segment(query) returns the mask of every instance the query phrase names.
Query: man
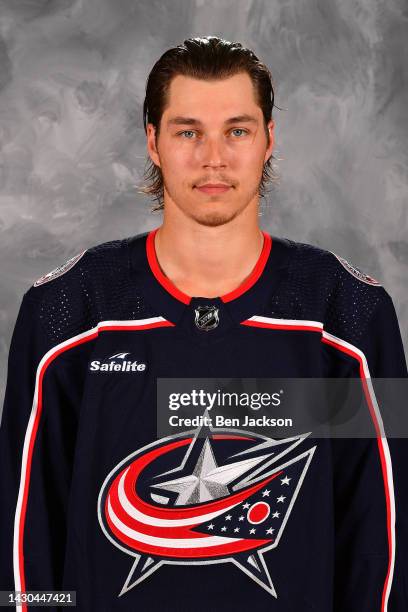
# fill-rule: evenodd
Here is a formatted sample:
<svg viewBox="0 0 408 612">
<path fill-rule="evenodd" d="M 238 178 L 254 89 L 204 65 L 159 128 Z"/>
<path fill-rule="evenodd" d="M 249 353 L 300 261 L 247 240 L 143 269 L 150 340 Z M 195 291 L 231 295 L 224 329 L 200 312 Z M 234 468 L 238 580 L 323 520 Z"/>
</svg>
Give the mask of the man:
<svg viewBox="0 0 408 612">
<path fill-rule="evenodd" d="M 37 281 L 24 295 L 12 340 L 1 434 L 1 588 L 9 591 L 73 590 L 78 610 L 242 610 L 382 612 L 408 610 L 404 581 L 406 489 L 396 469 L 407 455 L 403 440 L 388 440 L 370 376 L 404 378 L 407 372 L 399 328 L 391 298 L 380 284 L 331 251 L 269 235 L 258 226 L 259 199 L 266 182 L 274 142 L 273 91 L 269 72 L 253 53 L 240 45 L 210 37 L 190 40 L 162 55 L 150 74 L 146 90 L 145 113 L 151 184 L 143 190 L 155 196 L 164 212 L 162 224 L 155 230 L 89 248 Z M 248 423 L 251 409 L 237 408 L 217 427 L 218 404 L 205 405 L 203 389 L 187 388 L 190 380 L 314 379 L 331 377 L 354 379 L 363 391 L 363 405 L 376 435 L 359 439 L 315 438 L 309 429 L 295 435 L 264 434 Z M 279 405 L 290 386 L 272 395 Z"/>
</svg>

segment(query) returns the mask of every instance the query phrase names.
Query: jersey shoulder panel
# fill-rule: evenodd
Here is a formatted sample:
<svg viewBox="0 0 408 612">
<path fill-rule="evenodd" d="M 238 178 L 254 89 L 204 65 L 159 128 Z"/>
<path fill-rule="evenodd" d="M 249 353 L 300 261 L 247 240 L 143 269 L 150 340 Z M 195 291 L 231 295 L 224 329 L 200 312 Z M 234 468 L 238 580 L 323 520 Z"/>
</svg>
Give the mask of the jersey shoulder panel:
<svg viewBox="0 0 408 612">
<path fill-rule="evenodd" d="M 35 283 L 29 288 L 25 295 L 28 300 L 36 303 L 37 312 L 47 336 L 56 344 L 94 327 L 101 321 L 112 320 L 125 320 L 149 317 L 150 308 L 144 302 L 141 289 L 132 277 L 129 258 L 129 242 L 138 238 L 134 237 L 108 241 L 91 247 L 82 252 L 81 255 L 70 259 L 60 267 L 63 272 L 54 274 L 47 282 Z"/>
<path fill-rule="evenodd" d="M 37 287 L 51 281 L 67 272 L 77 263 L 86 252 L 86 250 L 83 250 L 70 258 L 65 262 L 55 268 L 49 272 L 43 275 L 34 282 L 33 287 Z"/>
<path fill-rule="evenodd" d="M 330 251 L 337 259 L 341 264 L 349 273 L 360 281 L 374 286 L 381 286 L 381 284 L 378 280 L 362 271 L 345 258 L 331 251 Z"/>
<path fill-rule="evenodd" d="M 348 342 L 358 344 L 377 306 L 388 294 L 384 288 L 378 281 L 368 282 L 369 277 L 348 261 L 328 250 L 315 245 L 286 239 L 292 251 L 288 266 L 278 291 L 273 295 L 270 303 L 268 316 L 322 322 L 326 331 Z"/>
<path fill-rule="evenodd" d="M 115 268 L 116 270 L 126 268 L 126 252 L 125 245 L 127 239 L 109 241 L 96 245 L 90 247 L 79 252 L 36 280 L 27 292 L 30 299 L 37 301 L 41 299 L 51 291 L 51 287 L 56 288 L 56 287 L 69 286 L 77 282 L 81 279 L 85 284 L 90 284 L 96 276 L 110 272 Z"/>
</svg>

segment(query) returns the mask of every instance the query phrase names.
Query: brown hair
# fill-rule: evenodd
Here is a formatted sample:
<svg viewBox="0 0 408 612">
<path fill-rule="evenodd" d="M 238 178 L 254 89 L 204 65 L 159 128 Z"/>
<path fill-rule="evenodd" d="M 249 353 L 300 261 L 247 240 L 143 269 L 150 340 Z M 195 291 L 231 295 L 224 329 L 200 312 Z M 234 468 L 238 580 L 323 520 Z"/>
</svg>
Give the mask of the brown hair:
<svg viewBox="0 0 408 612">
<path fill-rule="evenodd" d="M 265 64 L 260 61 L 252 50 L 244 47 L 238 42 L 232 42 L 213 36 L 187 38 L 184 43 L 166 51 L 153 66 L 146 83 L 146 94 L 143 106 L 143 119 L 145 132 L 147 135 L 147 123 L 152 123 L 156 130 L 156 138 L 159 134 L 161 118 L 168 102 L 168 94 L 171 81 L 177 74 L 205 80 L 214 80 L 226 78 L 245 71 L 251 77 L 257 102 L 263 113 L 265 130 L 269 145 L 269 132 L 266 124 L 271 120 L 274 103 L 274 92 L 271 73 Z M 148 182 L 138 191 L 153 197 L 158 203 L 151 211 L 155 211 L 164 209 L 163 177 L 160 167 L 156 166 L 148 155 L 144 171 L 144 179 Z M 265 162 L 259 189 L 259 196 L 264 198 L 266 183 L 277 180 L 270 158 Z"/>
</svg>

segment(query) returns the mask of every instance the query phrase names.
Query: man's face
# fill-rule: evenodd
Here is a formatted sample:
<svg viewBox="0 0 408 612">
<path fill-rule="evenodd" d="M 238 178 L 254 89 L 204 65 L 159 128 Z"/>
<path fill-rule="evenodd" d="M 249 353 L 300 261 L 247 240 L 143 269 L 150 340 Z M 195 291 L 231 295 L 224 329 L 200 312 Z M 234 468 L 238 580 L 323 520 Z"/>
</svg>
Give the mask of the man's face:
<svg viewBox="0 0 408 612">
<path fill-rule="evenodd" d="M 155 131 L 152 123 L 147 126 L 147 146 L 152 161 L 161 168 L 164 184 L 164 205 L 166 214 L 170 214 L 175 206 L 188 217 L 203 225 L 221 225 L 230 221 L 251 205 L 257 210 L 259 198 L 258 192 L 264 164 L 272 153 L 274 121 L 268 123 L 270 142 L 268 147 L 261 108 L 257 105 L 251 80 L 247 73 L 241 73 L 220 81 L 205 81 L 177 75 L 170 84 L 169 103 L 162 116 L 159 136 L 155 142 Z M 202 185 L 222 183 L 229 185 L 226 190 L 200 189 Z"/>
</svg>

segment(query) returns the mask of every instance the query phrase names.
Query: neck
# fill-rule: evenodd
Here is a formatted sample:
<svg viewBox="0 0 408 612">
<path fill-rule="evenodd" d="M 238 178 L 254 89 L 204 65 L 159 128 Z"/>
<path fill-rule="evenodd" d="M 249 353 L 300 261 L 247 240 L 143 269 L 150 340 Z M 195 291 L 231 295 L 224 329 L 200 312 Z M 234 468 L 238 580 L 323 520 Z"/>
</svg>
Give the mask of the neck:
<svg viewBox="0 0 408 612">
<path fill-rule="evenodd" d="M 155 235 L 155 249 L 158 262 L 163 272 L 177 288 L 188 295 L 212 298 L 223 295 L 232 291 L 242 284 L 251 273 L 261 253 L 264 239 L 256 219 L 251 223 L 238 223 L 237 218 L 230 222 L 216 227 L 204 226 L 192 221 L 191 226 L 183 230 L 180 226 L 166 218 Z"/>
</svg>

